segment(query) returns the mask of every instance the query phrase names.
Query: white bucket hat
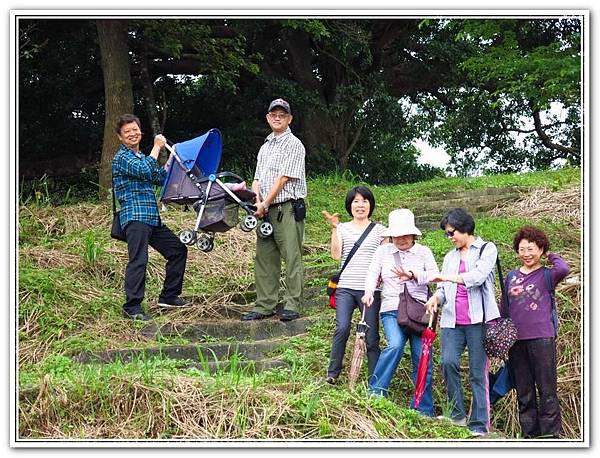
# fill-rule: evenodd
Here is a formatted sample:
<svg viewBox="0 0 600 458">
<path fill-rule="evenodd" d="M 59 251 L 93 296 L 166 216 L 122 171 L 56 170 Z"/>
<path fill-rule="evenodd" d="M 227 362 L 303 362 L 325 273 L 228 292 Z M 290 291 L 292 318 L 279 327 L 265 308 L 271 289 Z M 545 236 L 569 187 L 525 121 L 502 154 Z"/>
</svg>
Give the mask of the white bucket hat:
<svg viewBox="0 0 600 458">
<path fill-rule="evenodd" d="M 415 226 L 414 219 L 414 215 L 409 209 L 397 209 L 389 213 L 388 220 L 389 221 L 388 228 L 381 234 L 384 236 L 396 237 L 413 234 L 418 236 L 422 235 L 421 231 Z"/>
</svg>

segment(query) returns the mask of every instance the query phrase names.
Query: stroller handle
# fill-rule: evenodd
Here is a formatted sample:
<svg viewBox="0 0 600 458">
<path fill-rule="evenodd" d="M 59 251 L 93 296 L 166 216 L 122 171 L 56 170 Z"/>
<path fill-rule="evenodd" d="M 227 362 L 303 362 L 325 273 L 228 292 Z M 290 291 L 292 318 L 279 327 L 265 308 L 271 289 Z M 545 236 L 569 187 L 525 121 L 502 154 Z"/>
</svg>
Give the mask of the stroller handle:
<svg viewBox="0 0 600 458">
<path fill-rule="evenodd" d="M 167 139 L 165 146 L 165 147 L 171 154 L 180 164 L 186 171 L 188 170 L 181 159 L 178 155 L 173 147 L 175 144 L 168 140 Z"/>
<path fill-rule="evenodd" d="M 180 158 L 175 151 L 175 148 L 173 148 L 175 145 L 176 144 L 169 140 L 168 139 L 166 144 L 165 142 L 165 147 L 177 161 L 178 162 L 182 165 L 183 165 L 183 163 Z"/>
</svg>

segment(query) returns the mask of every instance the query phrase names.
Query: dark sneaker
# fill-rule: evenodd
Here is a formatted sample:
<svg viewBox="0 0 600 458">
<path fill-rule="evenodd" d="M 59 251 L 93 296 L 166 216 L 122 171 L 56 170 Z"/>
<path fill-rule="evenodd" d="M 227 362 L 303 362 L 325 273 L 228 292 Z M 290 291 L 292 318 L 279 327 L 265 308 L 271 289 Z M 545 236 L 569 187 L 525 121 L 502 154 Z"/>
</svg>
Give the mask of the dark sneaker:
<svg viewBox="0 0 600 458">
<path fill-rule="evenodd" d="M 279 312 L 279 316 L 281 321 L 291 321 L 299 318 L 300 316 L 298 312 L 284 309 Z"/>
<path fill-rule="evenodd" d="M 265 319 L 274 315 L 274 313 L 266 314 L 254 311 L 253 311 L 245 313 L 241 318 L 241 321 L 248 321 Z"/>
<path fill-rule="evenodd" d="M 159 298 L 157 306 L 164 308 L 182 308 L 189 307 L 193 305 L 191 301 L 184 300 L 179 297 L 175 297 L 170 299 Z"/>
<path fill-rule="evenodd" d="M 328 384 L 330 385 L 334 385 L 338 382 L 337 381 L 336 377 L 331 376 L 327 376 L 324 381 Z"/>
<path fill-rule="evenodd" d="M 140 309 L 141 310 L 131 311 L 123 310 L 123 316 L 126 318 L 136 321 L 149 321 L 151 320 L 151 316 Z"/>
</svg>

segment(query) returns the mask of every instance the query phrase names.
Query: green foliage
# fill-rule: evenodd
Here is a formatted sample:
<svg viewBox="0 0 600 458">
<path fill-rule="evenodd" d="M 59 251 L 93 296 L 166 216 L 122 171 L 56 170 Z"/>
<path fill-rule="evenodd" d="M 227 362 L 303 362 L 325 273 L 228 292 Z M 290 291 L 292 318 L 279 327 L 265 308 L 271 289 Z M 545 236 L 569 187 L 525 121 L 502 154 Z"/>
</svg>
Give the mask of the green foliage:
<svg viewBox="0 0 600 458">
<path fill-rule="evenodd" d="M 320 20 L 312 19 L 306 20 L 286 20 L 282 21 L 282 26 L 295 30 L 300 29 L 305 31 L 312 37 L 316 40 L 324 39 L 325 38 L 329 38 L 331 35 L 326 26 L 324 21 Z"/>
<path fill-rule="evenodd" d="M 432 144 L 445 145 L 451 158 L 450 169 L 462 176 L 488 170 L 492 172 L 514 172 L 522 170 L 537 170 L 554 166 L 558 157 L 578 165 L 581 160 L 579 133 L 580 126 L 581 60 L 580 52 L 581 26 L 578 18 L 564 18 L 541 20 L 458 20 L 449 22 L 448 28 L 456 33 L 455 41 L 471 48 L 470 52 L 456 63 L 469 87 L 449 88 L 443 100 L 425 96 L 421 101 L 421 113 L 431 127 L 429 137 Z M 538 133 L 522 127 L 525 119 L 532 119 L 534 111 L 540 111 L 547 119 L 540 128 L 558 144 L 565 147 L 560 151 L 543 144 Z M 567 115 L 563 119 L 549 111 L 552 103 L 559 104 Z M 521 144 L 514 140 L 514 132 L 520 132 Z"/>
<path fill-rule="evenodd" d="M 578 105 L 580 101 L 580 88 L 581 60 L 579 54 L 581 45 L 579 20 L 572 18 L 565 18 L 557 21 L 499 20 L 478 21 L 468 20 L 463 23 L 463 32 L 458 36 L 477 42 L 483 52 L 466 60 L 462 65 L 471 77 L 483 82 L 495 80 L 496 88 L 492 95 L 499 99 L 506 97 L 531 101 L 534 109 L 548 109 L 551 102 L 560 101 L 566 105 Z"/>
<path fill-rule="evenodd" d="M 87 231 L 83 238 L 84 242 L 84 246 L 83 259 L 89 266 L 93 267 L 96 265 L 97 261 L 102 255 L 104 251 L 103 244 L 96 239 L 96 235 L 94 231 Z"/>
<path fill-rule="evenodd" d="M 420 152 L 412 146 L 418 138 L 443 148 L 451 157 L 450 171 L 459 175 L 545 169 L 565 160 L 576 166 L 581 163 L 581 17 L 556 17 L 537 19 L 352 18 L 260 19 L 127 19 L 136 114 L 140 114 L 145 134 L 141 150 L 147 151 L 151 146 L 150 125 L 139 78 L 141 62 L 148 60 L 161 127 L 170 140 L 182 142 L 216 127 L 224 133 L 223 169 L 234 171 L 249 181 L 253 175 L 257 152 L 269 130 L 263 115 L 270 100 L 282 96 L 291 102 L 295 116 L 291 128 L 307 146 L 307 172 L 311 177 L 350 169 L 359 179 L 379 184 L 394 184 L 418 181 L 442 175 L 442 171 L 417 163 Z M 57 195 L 76 201 L 97 191 L 97 172 L 93 169 L 100 159 L 105 115 L 103 82 L 94 19 L 22 19 L 19 24 L 19 49 L 20 175 L 28 180 L 44 175 L 68 176 L 86 170 L 70 179 L 56 179 L 66 186 L 58 194 L 36 182 L 23 185 L 22 203 L 57 204 Z M 544 142 L 533 130 L 516 140 L 513 134 L 531 117 L 534 110 L 541 110 L 543 129 L 549 140 Z M 556 117 L 547 109 L 553 104 L 563 107 L 564 116 Z"/>
<path fill-rule="evenodd" d="M 57 378 L 65 378 L 70 375 L 72 370 L 74 366 L 74 362 L 70 358 L 63 356 L 58 355 L 56 356 L 51 356 L 47 358 L 43 361 L 41 365 L 41 369 L 43 374 L 49 374 Z"/>
</svg>

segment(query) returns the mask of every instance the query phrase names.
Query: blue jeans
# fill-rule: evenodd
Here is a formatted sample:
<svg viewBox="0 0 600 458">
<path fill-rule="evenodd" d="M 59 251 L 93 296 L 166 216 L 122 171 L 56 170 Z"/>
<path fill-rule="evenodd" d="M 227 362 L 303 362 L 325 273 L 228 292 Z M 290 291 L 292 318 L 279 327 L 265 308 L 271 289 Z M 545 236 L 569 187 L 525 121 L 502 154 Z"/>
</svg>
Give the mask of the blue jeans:
<svg viewBox="0 0 600 458">
<path fill-rule="evenodd" d="M 393 376 L 404 353 L 404 348 L 407 340 L 410 340 L 412 368 L 412 380 L 414 385 L 416 382 L 417 371 L 421 353 L 422 341 L 421 336 L 408 333 L 403 330 L 397 323 L 397 311 L 382 312 L 380 315 L 388 345 L 381 353 L 373 374 L 370 380 L 369 389 L 372 393 L 387 396 L 390 383 Z M 432 379 L 432 375 L 433 359 L 430 357 L 428 366 L 425 391 L 417 410 L 425 415 L 430 416 L 434 416 L 432 389 L 431 383 Z M 414 408 L 414 395 L 409 407 Z"/>
<path fill-rule="evenodd" d="M 454 328 L 441 328 L 442 371 L 447 390 L 448 401 L 450 405 L 450 417 L 455 420 L 460 420 L 466 418 L 463 392 L 460 373 L 460 358 L 465 349 L 468 348 L 469 371 L 469 379 L 472 392 L 472 403 L 468 426 L 470 430 L 480 432 L 487 432 L 489 428 L 489 414 L 490 410 L 488 378 L 489 363 L 483 346 L 484 326 L 480 323 L 469 325 L 458 325 Z"/>
</svg>

